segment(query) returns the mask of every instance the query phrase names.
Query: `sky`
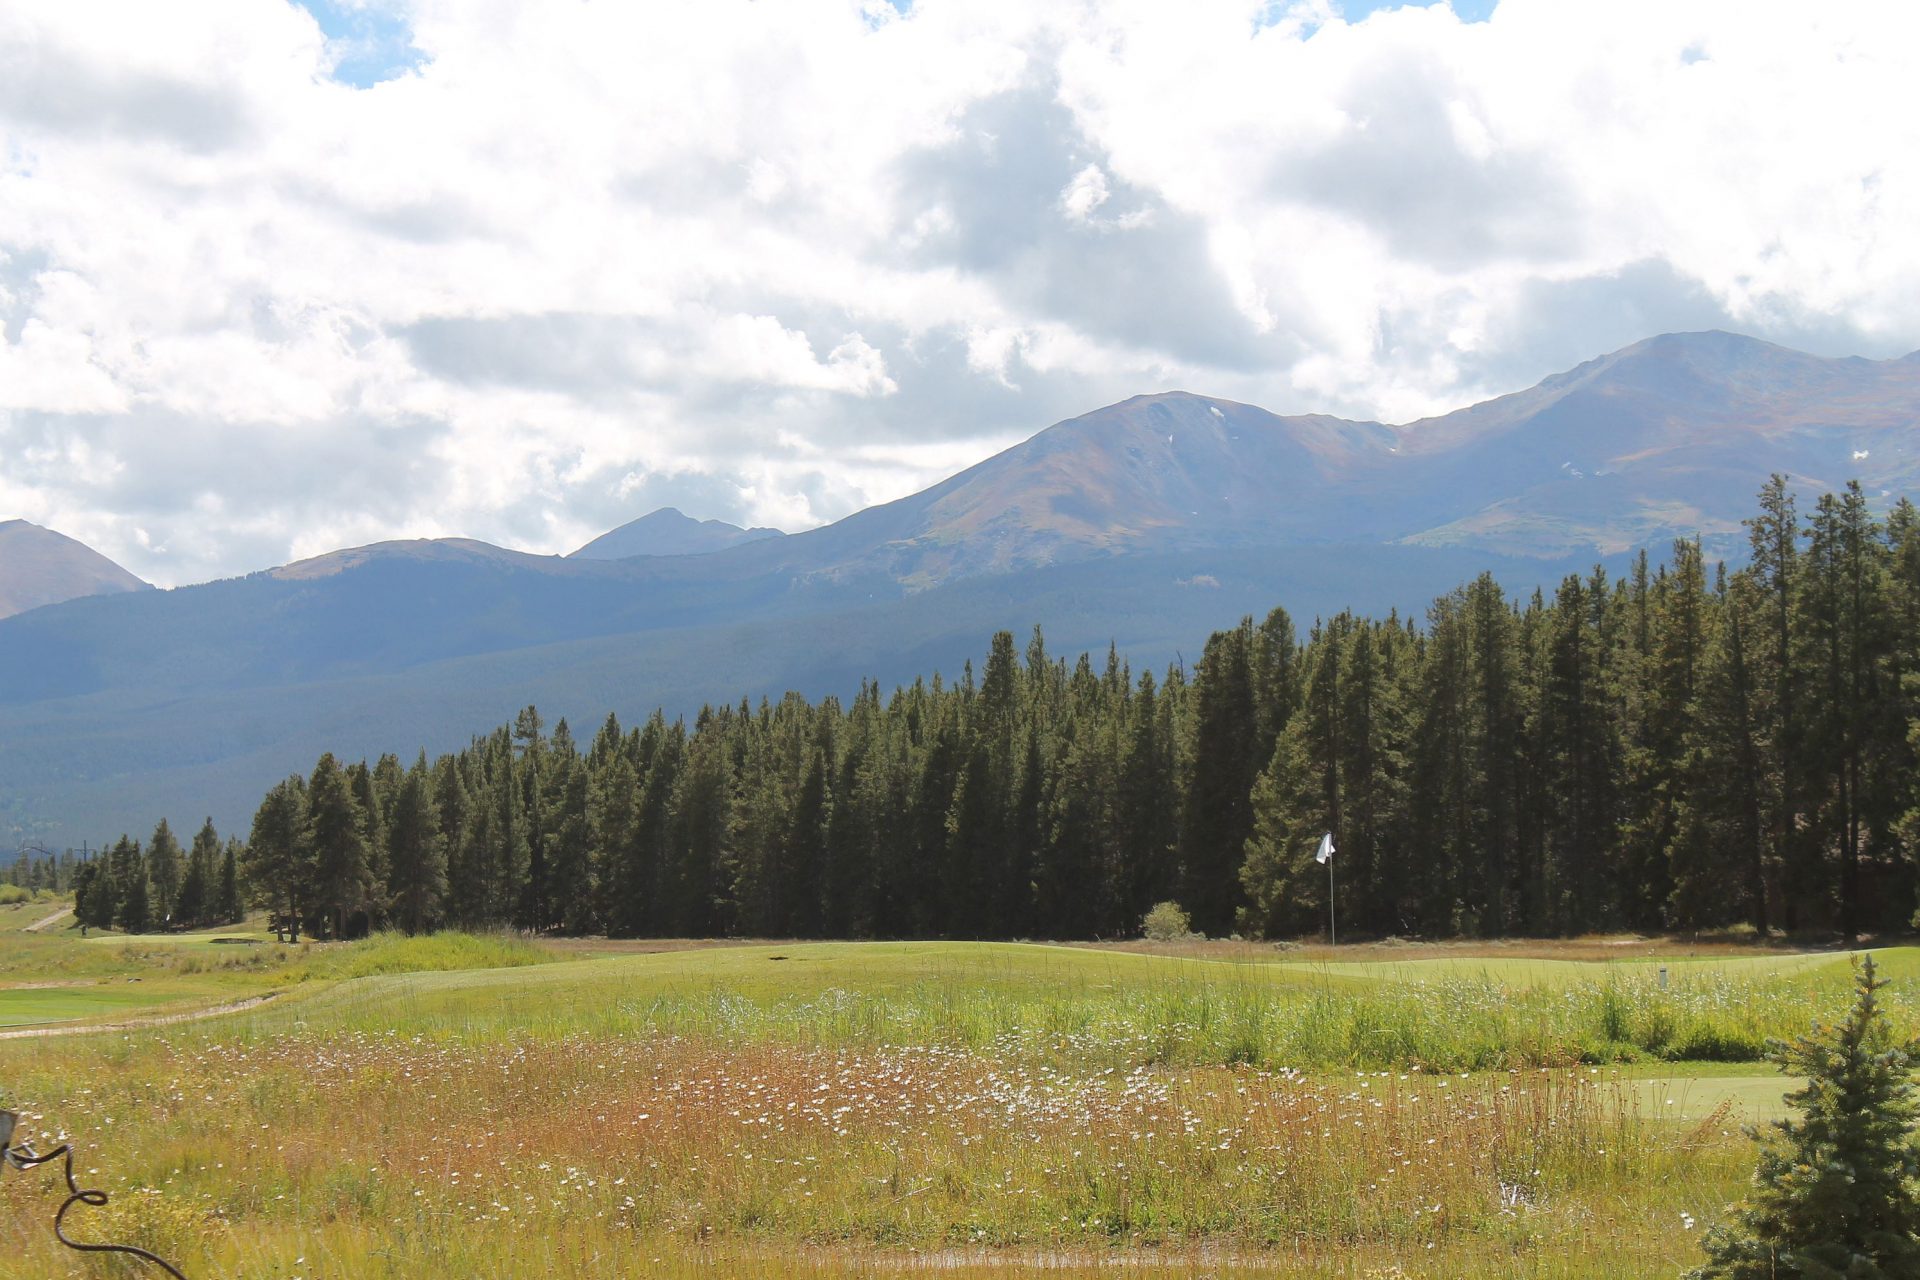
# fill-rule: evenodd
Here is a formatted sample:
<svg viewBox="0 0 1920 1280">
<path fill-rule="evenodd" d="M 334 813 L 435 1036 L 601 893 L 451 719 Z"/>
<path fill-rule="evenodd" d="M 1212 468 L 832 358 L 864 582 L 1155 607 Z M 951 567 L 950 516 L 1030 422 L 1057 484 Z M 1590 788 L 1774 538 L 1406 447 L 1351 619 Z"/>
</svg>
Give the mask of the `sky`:
<svg viewBox="0 0 1920 1280">
<path fill-rule="evenodd" d="M 1883 0 L 1824 6 L 1757 0 L 1460 0 L 1419 5 L 1308 0 L 204 0 L 184 4 L 11 0 L 0 8 L 0 511 L 77 536 L 159 585 L 187 584 L 390 537 L 466 536 L 556 554 L 663 504 L 703 517 L 799 530 L 914 491 L 1062 419 L 1135 394 L 1179 387 L 1274 409 L 1404 422 L 1512 390 L 1656 332 L 1725 327 L 1827 355 L 1899 356 L 1920 340 L 1920 4 Z"/>
</svg>

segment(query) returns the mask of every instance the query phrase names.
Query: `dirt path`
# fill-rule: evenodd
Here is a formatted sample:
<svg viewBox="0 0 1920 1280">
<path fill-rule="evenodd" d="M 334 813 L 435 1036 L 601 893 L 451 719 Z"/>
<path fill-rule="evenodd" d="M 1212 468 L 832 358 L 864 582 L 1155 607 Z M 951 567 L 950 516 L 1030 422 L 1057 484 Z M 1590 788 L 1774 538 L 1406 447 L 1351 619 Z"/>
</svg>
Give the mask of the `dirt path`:
<svg viewBox="0 0 1920 1280">
<path fill-rule="evenodd" d="M 65 907 L 27 926 L 25 931 L 36 932 L 42 931 L 48 928 L 72 915 L 72 907 Z"/>
<path fill-rule="evenodd" d="M 215 1017 L 252 1008 L 272 1000 L 280 993 L 274 992 L 220 1005 L 186 1012 L 125 1020 L 116 1022 L 73 1025 L 64 1024 L 0 1031 L 0 1039 L 37 1038 L 105 1032 L 147 1029 Z"/>
</svg>

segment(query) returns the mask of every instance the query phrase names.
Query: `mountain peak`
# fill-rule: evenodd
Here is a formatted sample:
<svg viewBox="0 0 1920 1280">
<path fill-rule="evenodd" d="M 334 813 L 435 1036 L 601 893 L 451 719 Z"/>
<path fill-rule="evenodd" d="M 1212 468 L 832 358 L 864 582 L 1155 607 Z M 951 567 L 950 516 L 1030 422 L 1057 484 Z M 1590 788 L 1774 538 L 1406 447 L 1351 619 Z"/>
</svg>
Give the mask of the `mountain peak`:
<svg viewBox="0 0 1920 1280">
<path fill-rule="evenodd" d="M 600 536 L 571 553 L 569 559 L 614 560 L 642 556 L 698 555 L 750 542 L 784 536 L 781 530 L 770 528 L 743 528 L 716 519 L 700 520 L 688 516 L 673 506 L 659 508 Z"/>
<path fill-rule="evenodd" d="M 0 618 L 79 597 L 151 589 L 149 584 L 75 539 L 20 518 L 0 521 Z"/>
<path fill-rule="evenodd" d="M 396 539 L 336 550 L 286 564 L 267 571 L 270 577 L 285 581 L 305 581 L 328 577 L 367 565 L 418 562 L 481 564 L 517 564 L 553 562 L 559 557 L 541 556 L 501 547 L 475 539 L 459 537 Z"/>
</svg>

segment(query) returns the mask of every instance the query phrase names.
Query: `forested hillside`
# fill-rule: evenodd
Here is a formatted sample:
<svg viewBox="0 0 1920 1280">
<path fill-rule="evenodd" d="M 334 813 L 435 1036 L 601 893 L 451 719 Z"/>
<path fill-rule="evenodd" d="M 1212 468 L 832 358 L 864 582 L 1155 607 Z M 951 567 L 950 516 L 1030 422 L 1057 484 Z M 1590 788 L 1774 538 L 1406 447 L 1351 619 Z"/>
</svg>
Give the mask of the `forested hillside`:
<svg viewBox="0 0 1920 1280">
<path fill-rule="evenodd" d="M 1433 596 L 1484 571 L 1522 597 L 1598 562 L 1623 573 L 1639 549 L 1699 536 L 1710 559 L 1743 557 L 1750 498 L 1773 471 L 1786 474 L 1802 504 L 1855 476 L 1877 503 L 1920 495 L 1920 355 L 1896 360 L 1825 359 L 1729 333 L 1657 335 L 1482 404 L 1402 426 L 1293 413 L 1173 390 L 1138 396 L 1062 421 L 921 491 L 785 537 L 656 512 L 567 557 L 531 554 L 464 538 L 397 540 L 341 549 L 238 579 L 66 601 L 0 621 L 0 840 L 57 846 L 109 838 L 186 798 L 225 827 L 243 826 L 266 786 L 329 749 L 348 760 L 403 744 L 439 755 L 531 702 L 582 727 L 612 711 L 629 721 L 794 690 L 851 701 L 864 675 L 888 689 L 938 668 L 952 675 L 998 629 L 1022 636 L 1039 620 L 1059 651 L 1118 649 L 1158 673 L 1215 629 L 1283 601 L 1296 617 L 1422 612 Z"/>
<path fill-rule="evenodd" d="M 1669 562 L 1611 581 L 1602 570 L 1515 601 L 1488 575 L 1434 602 L 1425 620 L 1335 615 L 1300 633 L 1283 609 L 1210 637 L 1196 666 L 1135 674 L 1119 656 L 1054 658 L 1036 628 L 1022 655 L 1010 633 L 996 635 L 984 668 L 853 698 L 708 707 L 690 724 L 658 715 L 631 729 L 610 718 L 583 741 L 563 720 L 549 730 L 534 707 L 457 754 L 344 764 L 329 755 L 265 796 L 239 864 L 248 892 L 324 936 L 387 921 L 412 931 L 446 923 L 640 935 L 1086 937 L 1130 934 L 1152 903 L 1177 898 L 1206 933 L 1294 934 L 1322 927 L 1327 879 L 1311 857 L 1321 831 L 1336 833 L 1340 919 L 1357 933 L 1532 934 L 1719 926 L 1860 931 L 1905 927 L 1915 908 L 1916 703 L 1920 701 L 1920 511 L 1904 500 L 1879 520 L 1856 484 L 1801 516 L 1784 479 L 1774 478 L 1749 525 L 1752 561 L 1736 573 L 1706 562 L 1696 541 L 1677 542 Z M 149 910 L 138 859 L 114 858 L 115 892 Z"/>
</svg>

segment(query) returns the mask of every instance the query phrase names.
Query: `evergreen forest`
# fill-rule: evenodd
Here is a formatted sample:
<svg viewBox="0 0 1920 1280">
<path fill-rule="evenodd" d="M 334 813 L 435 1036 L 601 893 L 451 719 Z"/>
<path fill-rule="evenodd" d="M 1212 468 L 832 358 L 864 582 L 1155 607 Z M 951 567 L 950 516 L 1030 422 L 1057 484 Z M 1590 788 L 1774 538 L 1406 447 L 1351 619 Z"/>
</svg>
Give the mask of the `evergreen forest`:
<svg viewBox="0 0 1920 1280">
<path fill-rule="evenodd" d="M 331 754 L 266 793 L 245 841 L 222 844 L 209 823 L 184 853 L 163 822 L 145 848 L 126 839 L 80 872 L 83 919 L 135 928 L 233 918 L 245 898 L 317 937 L 456 926 L 641 936 L 1080 938 L 1132 936 L 1155 903 L 1176 900 L 1207 935 L 1292 936 L 1325 929 L 1329 877 L 1312 855 L 1331 831 L 1341 935 L 1561 935 L 1616 929 L 1867 933 L 1907 927 L 1914 913 L 1920 832 L 1920 510 L 1904 498 L 1881 516 L 1856 484 L 1802 511 L 1779 475 L 1761 491 L 1741 568 L 1708 562 L 1697 539 L 1617 579 L 1600 570 L 1517 600 L 1487 575 L 1433 602 L 1424 619 L 1336 615 L 1301 629 L 1283 609 L 1212 635 L 1194 666 L 1134 673 L 1117 653 L 1068 659 L 1002 631 L 981 668 L 812 703 L 798 694 L 624 726 L 611 716 L 586 735 L 531 708 L 453 755 L 345 763 Z"/>
</svg>

